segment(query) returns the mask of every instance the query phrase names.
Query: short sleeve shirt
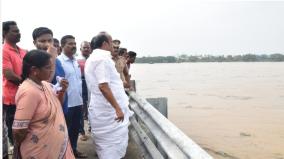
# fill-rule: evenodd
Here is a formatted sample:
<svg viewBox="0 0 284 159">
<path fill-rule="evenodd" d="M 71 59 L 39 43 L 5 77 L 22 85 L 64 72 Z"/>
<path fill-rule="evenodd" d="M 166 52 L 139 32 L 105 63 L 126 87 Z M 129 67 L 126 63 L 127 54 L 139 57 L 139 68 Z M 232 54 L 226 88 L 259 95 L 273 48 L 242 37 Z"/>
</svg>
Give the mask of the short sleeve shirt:
<svg viewBox="0 0 284 159">
<path fill-rule="evenodd" d="M 17 46 L 17 50 L 7 43 L 4 43 L 3 48 L 3 66 L 2 71 L 4 71 L 6 69 L 11 69 L 16 75 L 21 76 L 22 72 L 22 62 L 24 57 L 26 53 L 26 51 L 22 49 Z M 3 76 L 3 86 L 2 84 L 3 90 L 3 103 L 7 105 L 14 105 L 15 103 L 15 97 L 18 87 L 18 86 L 6 79 L 4 75 Z"/>
</svg>

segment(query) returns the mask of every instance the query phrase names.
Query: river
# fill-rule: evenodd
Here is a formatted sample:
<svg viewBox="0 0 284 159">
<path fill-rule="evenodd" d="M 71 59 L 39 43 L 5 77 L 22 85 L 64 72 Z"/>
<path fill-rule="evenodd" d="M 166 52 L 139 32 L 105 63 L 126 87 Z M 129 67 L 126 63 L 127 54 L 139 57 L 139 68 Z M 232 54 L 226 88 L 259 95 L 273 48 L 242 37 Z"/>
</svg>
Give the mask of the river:
<svg viewBox="0 0 284 159">
<path fill-rule="evenodd" d="M 137 93 L 145 98 L 150 97 L 168 97 L 168 107 L 169 119 L 192 139 L 202 147 L 215 158 L 226 159 L 236 159 L 240 158 L 251 159 L 284 159 L 284 62 L 274 63 L 265 62 L 255 63 L 243 63 L 189 63 L 167 64 L 132 64 L 130 71 L 132 78 L 136 80 L 137 89 Z"/>
</svg>

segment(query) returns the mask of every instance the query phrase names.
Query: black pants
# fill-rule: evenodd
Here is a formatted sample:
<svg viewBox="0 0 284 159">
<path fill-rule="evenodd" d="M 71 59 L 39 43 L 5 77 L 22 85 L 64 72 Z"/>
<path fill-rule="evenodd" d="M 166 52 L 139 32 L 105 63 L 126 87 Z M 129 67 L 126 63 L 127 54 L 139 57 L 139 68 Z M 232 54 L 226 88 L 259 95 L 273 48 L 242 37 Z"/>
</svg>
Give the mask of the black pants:
<svg viewBox="0 0 284 159">
<path fill-rule="evenodd" d="M 81 117 L 82 115 L 82 107 L 80 104 L 79 106 L 71 107 L 68 108 L 68 112 L 66 116 L 66 122 L 67 124 L 69 137 L 70 141 L 73 151 L 76 151 L 77 149 L 77 142 L 79 133 Z"/>
<path fill-rule="evenodd" d="M 8 130 L 8 135 L 9 141 L 13 146 L 14 142 L 13 143 L 12 127 L 13 123 L 16 109 L 16 105 L 9 105 L 3 104 L 3 111 L 7 112 L 6 113 L 6 123 Z"/>
<path fill-rule="evenodd" d="M 82 77 L 82 90 L 83 106 L 83 111 L 82 109 L 83 114 L 83 118 L 87 119 L 88 117 L 88 90 L 86 82 L 84 77 Z"/>
<path fill-rule="evenodd" d="M 82 111 L 80 119 L 80 126 L 79 133 L 82 133 L 80 134 L 85 135 L 84 124 L 84 119 L 83 115 L 84 111 L 84 104 L 82 107 Z"/>
<path fill-rule="evenodd" d="M 82 133 L 80 134 L 85 135 L 84 124 L 84 119 L 87 119 L 88 115 L 88 91 L 84 75 L 82 78 L 82 96 L 83 100 L 82 111 L 81 115 L 80 126 L 79 133 Z"/>
<path fill-rule="evenodd" d="M 8 133 L 6 123 L 6 113 L 3 109 L 2 124 L 2 134 L 3 132 L 2 137 L 2 151 L 3 159 L 8 159 Z"/>
</svg>

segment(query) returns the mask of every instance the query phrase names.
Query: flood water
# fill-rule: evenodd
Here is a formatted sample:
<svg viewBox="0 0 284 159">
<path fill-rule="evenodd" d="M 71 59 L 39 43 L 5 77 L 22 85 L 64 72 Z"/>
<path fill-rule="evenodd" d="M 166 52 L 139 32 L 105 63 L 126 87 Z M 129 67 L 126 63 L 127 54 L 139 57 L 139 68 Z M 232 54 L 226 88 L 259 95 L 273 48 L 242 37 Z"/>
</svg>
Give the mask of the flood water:
<svg viewBox="0 0 284 159">
<path fill-rule="evenodd" d="M 168 97 L 168 107 L 169 119 L 186 134 L 215 158 L 226 159 L 235 159 L 239 158 L 254 159 L 284 159 L 284 63 L 268 63 L 262 62 L 260 63 L 190 63 L 168 64 L 132 64 L 130 71 L 132 78 L 136 80 L 137 89 L 137 93 L 145 98 L 152 97 Z"/>
</svg>

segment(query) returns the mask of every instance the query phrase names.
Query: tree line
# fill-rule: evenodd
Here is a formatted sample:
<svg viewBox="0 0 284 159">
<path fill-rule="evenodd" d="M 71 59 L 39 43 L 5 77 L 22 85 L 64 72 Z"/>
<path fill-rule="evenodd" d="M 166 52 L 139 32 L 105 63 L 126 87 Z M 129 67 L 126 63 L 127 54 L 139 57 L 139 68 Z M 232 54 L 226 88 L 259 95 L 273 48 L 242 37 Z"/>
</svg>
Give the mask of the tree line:
<svg viewBox="0 0 284 159">
<path fill-rule="evenodd" d="M 284 54 L 280 54 L 276 53 L 278 54 L 264 55 L 256 55 L 252 54 L 238 55 L 220 55 L 216 56 L 208 55 L 184 55 L 186 54 L 175 56 L 157 56 L 137 57 L 136 59 L 136 63 L 172 63 L 191 62 L 283 62 L 284 60 Z"/>
</svg>

